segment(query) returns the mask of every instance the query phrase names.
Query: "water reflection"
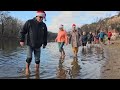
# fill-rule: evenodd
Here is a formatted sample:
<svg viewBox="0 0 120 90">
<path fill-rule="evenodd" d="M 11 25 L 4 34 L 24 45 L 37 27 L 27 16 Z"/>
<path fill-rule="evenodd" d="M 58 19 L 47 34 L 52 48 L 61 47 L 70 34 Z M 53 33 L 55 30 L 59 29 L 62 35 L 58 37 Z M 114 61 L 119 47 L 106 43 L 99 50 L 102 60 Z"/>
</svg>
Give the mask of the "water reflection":
<svg viewBox="0 0 120 90">
<path fill-rule="evenodd" d="M 82 52 L 81 50 L 83 56 L 86 56 L 87 52 L 87 49 L 86 48 L 82 48 Z"/>
<path fill-rule="evenodd" d="M 64 65 L 63 67 L 64 59 L 60 59 L 59 61 L 59 65 L 57 71 L 57 78 L 60 79 L 66 79 L 66 71 Z"/>
<path fill-rule="evenodd" d="M 92 55 L 93 53 L 92 49 L 94 48 L 91 47 L 89 48 L 87 48 L 87 54 Z"/>
<path fill-rule="evenodd" d="M 31 79 L 29 74 L 28 76 L 27 74 L 26 79 Z"/>
<path fill-rule="evenodd" d="M 72 77 L 75 78 L 78 76 L 79 76 L 80 70 L 80 65 L 78 64 L 79 62 L 78 63 L 78 58 L 74 57 L 72 62 L 71 65 L 72 65 L 71 70 Z"/>
<path fill-rule="evenodd" d="M 40 79 L 40 75 L 39 71 L 36 71 L 35 78 L 36 79 Z"/>
<path fill-rule="evenodd" d="M 0 42 L 0 50 L 4 51 L 5 52 L 11 52 L 15 50 L 19 45 L 19 41 L 16 39 L 1 39 Z"/>
<path fill-rule="evenodd" d="M 39 71 L 34 71 L 36 72 L 31 72 L 30 75 L 25 75 L 26 77 L 26 79 L 40 79 L 40 75 Z"/>
<path fill-rule="evenodd" d="M 80 66 L 78 60 L 78 58 L 77 57 L 73 57 L 73 61 L 71 63 L 71 67 L 64 66 L 64 60 L 60 59 L 62 60 L 59 60 L 59 63 L 57 73 L 57 78 L 60 79 L 73 79 L 78 77 L 80 73 Z"/>
<path fill-rule="evenodd" d="M 72 56 L 71 46 L 66 46 L 65 49 L 66 53 L 66 57 L 63 59 L 59 59 L 59 55 L 57 43 L 48 43 L 48 44 L 47 48 L 42 50 L 41 57 L 41 61 L 40 70 L 39 72 L 35 72 L 34 64 L 34 56 L 30 66 L 31 70 L 31 75 L 27 77 L 25 75 L 24 71 L 25 67 L 26 51 L 26 47 L 20 47 L 19 45 L 19 41 L 17 40 L 1 40 L 0 47 L 0 78 L 19 78 L 24 79 L 22 78 L 29 79 L 40 79 L 45 78 L 43 79 L 50 78 L 64 79 L 85 78 L 99 78 L 99 73 L 101 66 L 102 63 L 104 63 L 103 57 L 104 55 L 103 51 L 101 51 L 101 49 L 96 47 L 88 48 L 84 48 L 80 47 L 78 54 L 78 58 L 70 57 L 71 56 Z M 57 71 L 56 69 L 57 67 Z M 56 74 L 57 72 L 57 76 Z M 53 53 L 50 53 L 51 52 Z"/>
</svg>

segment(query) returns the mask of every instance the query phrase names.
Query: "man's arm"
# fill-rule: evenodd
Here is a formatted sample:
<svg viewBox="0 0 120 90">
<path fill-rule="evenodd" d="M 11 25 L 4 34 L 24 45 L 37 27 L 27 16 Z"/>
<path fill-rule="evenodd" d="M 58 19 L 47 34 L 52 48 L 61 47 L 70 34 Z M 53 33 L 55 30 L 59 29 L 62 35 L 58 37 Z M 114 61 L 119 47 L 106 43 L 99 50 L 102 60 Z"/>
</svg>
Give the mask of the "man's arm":
<svg viewBox="0 0 120 90">
<path fill-rule="evenodd" d="M 69 32 L 69 44 L 71 44 L 71 39 L 72 37 L 71 32 Z"/>
<path fill-rule="evenodd" d="M 19 35 L 20 43 L 23 42 L 25 42 L 25 36 L 28 30 L 28 20 L 24 25 L 22 29 L 20 30 Z"/>
</svg>

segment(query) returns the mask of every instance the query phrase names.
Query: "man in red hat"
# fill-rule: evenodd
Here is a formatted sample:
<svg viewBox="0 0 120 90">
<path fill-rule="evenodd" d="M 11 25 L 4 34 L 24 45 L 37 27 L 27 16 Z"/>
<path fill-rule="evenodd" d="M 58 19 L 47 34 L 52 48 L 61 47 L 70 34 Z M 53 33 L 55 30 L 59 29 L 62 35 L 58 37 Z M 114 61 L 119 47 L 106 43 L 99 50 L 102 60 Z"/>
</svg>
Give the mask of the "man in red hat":
<svg viewBox="0 0 120 90">
<path fill-rule="evenodd" d="M 26 67 L 26 75 L 29 75 L 30 73 L 29 67 L 32 60 L 32 52 L 34 51 L 35 60 L 36 66 L 36 72 L 39 72 L 39 70 L 40 57 L 41 49 L 42 45 L 44 49 L 47 44 L 47 32 L 48 34 L 47 29 L 47 27 L 45 23 L 44 24 L 43 19 L 45 19 L 46 15 L 44 11 L 37 11 L 36 17 L 27 21 L 26 22 L 23 27 L 24 28 L 20 31 L 19 35 L 20 33 L 20 45 L 23 46 L 24 46 L 25 38 L 26 33 L 27 35 L 27 52 Z"/>
<path fill-rule="evenodd" d="M 80 40 L 80 36 L 81 36 L 80 32 L 76 29 L 76 25 L 74 23 L 72 26 L 72 30 L 69 35 L 69 44 L 73 45 L 72 46 L 72 48 L 74 55 L 74 57 L 77 57 L 78 50 L 80 45 L 81 45 Z"/>
</svg>

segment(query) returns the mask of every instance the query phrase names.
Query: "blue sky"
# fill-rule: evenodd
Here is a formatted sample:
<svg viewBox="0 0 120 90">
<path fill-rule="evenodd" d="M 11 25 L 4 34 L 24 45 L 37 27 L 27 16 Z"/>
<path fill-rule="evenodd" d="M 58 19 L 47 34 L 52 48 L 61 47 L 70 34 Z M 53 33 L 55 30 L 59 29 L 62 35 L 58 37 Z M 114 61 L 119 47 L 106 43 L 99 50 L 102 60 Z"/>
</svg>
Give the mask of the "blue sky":
<svg viewBox="0 0 120 90">
<path fill-rule="evenodd" d="M 117 11 L 46 11 L 47 18 L 46 16 L 47 21 L 45 23 L 47 24 L 48 28 L 49 31 L 54 32 L 58 32 L 58 28 L 60 24 L 63 24 L 65 29 L 66 30 L 68 31 L 71 27 L 73 23 L 77 25 L 79 27 L 85 24 L 89 24 L 96 21 L 97 17 L 99 20 L 99 18 L 103 18 L 112 16 L 117 14 Z M 33 18 L 36 14 L 36 11 L 10 11 L 10 15 L 12 15 L 12 16 L 17 18 L 25 22 L 26 21 L 29 19 Z"/>
</svg>

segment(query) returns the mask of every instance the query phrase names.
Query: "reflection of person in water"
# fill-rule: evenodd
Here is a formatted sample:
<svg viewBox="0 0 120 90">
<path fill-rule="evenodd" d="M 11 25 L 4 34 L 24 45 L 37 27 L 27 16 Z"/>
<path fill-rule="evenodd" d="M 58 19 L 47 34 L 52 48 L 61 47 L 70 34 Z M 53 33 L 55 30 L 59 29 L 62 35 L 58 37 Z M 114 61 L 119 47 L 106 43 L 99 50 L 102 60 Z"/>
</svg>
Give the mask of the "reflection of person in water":
<svg viewBox="0 0 120 90">
<path fill-rule="evenodd" d="M 100 58 L 100 53 L 101 51 L 99 47 L 97 47 L 95 48 L 97 57 Z"/>
<path fill-rule="evenodd" d="M 28 75 L 27 74 L 26 79 L 30 79 L 30 76 Z"/>
<path fill-rule="evenodd" d="M 40 79 L 40 76 L 39 71 L 36 71 L 35 74 L 35 79 Z M 26 79 L 31 79 L 30 76 L 31 75 L 26 75 Z"/>
<path fill-rule="evenodd" d="M 58 71 L 57 76 L 57 78 L 62 79 L 66 79 L 66 71 L 63 66 L 62 64 L 63 64 L 62 60 L 59 60 L 59 65 L 57 73 Z"/>
<path fill-rule="evenodd" d="M 87 49 L 87 54 L 91 54 L 89 55 L 93 54 L 92 48 L 91 47 Z"/>
<path fill-rule="evenodd" d="M 77 77 L 80 71 L 80 65 L 78 63 L 78 58 L 75 58 L 74 56 L 73 60 L 74 61 L 70 64 L 73 65 L 71 69 L 71 71 L 73 78 Z"/>
<path fill-rule="evenodd" d="M 85 55 L 87 54 L 87 50 L 84 48 L 82 48 L 82 54 Z"/>
</svg>

